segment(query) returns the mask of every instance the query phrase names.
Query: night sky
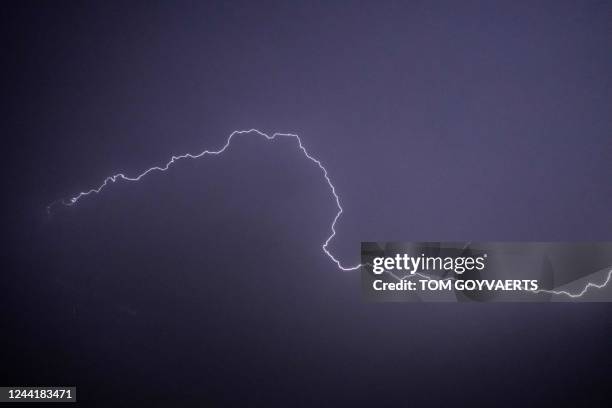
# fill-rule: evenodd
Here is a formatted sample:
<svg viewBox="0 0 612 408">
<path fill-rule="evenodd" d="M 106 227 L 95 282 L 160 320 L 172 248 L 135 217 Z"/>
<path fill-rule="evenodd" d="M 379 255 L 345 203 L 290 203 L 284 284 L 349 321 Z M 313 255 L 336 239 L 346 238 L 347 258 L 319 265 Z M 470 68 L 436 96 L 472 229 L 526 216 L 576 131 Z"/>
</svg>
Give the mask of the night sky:
<svg viewBox="0 0 612 408">
<path fill-rule="evenodd" d="M 120 171 L 132 176 L 177 154 L 220 148 L 233 130 L 255 128 L 265 132 L 297 132 L 310 152 L 326 165 L 345 209 L 330 249 L 346 264 L 359 263 L 360 241 L 611 241 L 612 229 L 612 3 L 603 1 L 221 2 L 23 2 L 5 3 L 2 12 L 4 114 L 3 119 L 3 229 L 0 385 L 76 385 L 82 406 L 329 406 L 369 404 L 373 406 L 610 406 L 612 307 L 608 304 L 376 304 L 362 301 L 359 272 L 340 272 L 320 249 L 337 209 L 319 170 L 303 158 L 292 139 L 270 143 L 253 136 L 241 136 L 223 156 L 180 162 L 167 173 L 151 175 L 136 184 L 120 183 L 71 207 L 45 212 L 47 204 L 99 185 L 105 177 Z"/>
</svg>

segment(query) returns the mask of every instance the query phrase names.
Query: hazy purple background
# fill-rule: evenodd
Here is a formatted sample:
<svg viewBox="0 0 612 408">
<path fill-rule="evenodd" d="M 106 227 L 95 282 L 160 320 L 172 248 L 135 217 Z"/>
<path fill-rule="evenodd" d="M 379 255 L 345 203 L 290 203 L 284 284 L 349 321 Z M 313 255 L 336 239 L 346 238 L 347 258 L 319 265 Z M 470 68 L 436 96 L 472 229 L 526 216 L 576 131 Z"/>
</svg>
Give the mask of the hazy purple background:
<svg viewBox="0 0 612 408">
<path fill-rule="evenodd" d="M 168 174 L 151 176 L 137 185 L 118 185 L 95 198 L 47 217 L 44 210 L 49 202 L 91 187 L 118 170 L 132 175 L 175 154 L 219 147 L 233 129 L 298 132 L 311 152 L 325 163 L 346 207 L 333 249 L 347 264 L 359 261 L 359 242 L 377 240 L 612 240 L 612 6 L 605 2 L 336 2 L 152 3 L 22 3 L 3 9 L 4 66 L 10 105 L 5 114 L 6 253 L 3 270 L 3 353 L 2 384 L 76 385 L 85 405 L 153 401 L 163 406 L 193 402 L 245 405 L 245 401 L 284 406 L 375 402 L 378 407 L 397 400 L 416 406 L 443 404 L 540 404 L 607 406 L 611 361 L 612 310 L 609 305 L 497 305 L 363 304 L 358 273 L 340 273 L 319 250 L 335 210 L 320 173 L 288 141 L 271 144 L 245 137 L 222 157 L 180 164 Z"/>
</svg>

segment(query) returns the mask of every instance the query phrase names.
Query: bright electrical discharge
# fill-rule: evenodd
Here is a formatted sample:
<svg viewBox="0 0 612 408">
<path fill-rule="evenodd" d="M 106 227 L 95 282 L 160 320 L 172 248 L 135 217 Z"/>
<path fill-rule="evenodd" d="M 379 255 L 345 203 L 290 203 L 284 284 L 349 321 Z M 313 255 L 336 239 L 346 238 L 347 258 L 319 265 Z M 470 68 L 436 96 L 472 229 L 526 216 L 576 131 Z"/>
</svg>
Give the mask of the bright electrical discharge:
<svg viewBox="0 0 612 408">
<path fill-rule="evenodd" d="M 107 177 L 98 187 L 82 192 L 66 200 L 58 200 L 46 206 L 48 214 L 57 203 L 66 206 L 73 206 L 80 200 L 88 195 L 98 194 L 109 185 L 120 180 L 131 182 L 136 182 L 152 172 L 165 172 L 176 162 L 183 159 L 197 159 L 209 155 L 220 155 L 228 149 L 234 137 L 238 135 L 253 134 L 263 137 L 268 141 L 273 141 L 279 138 L 291 138 L 296 140 L 299 148 L 307 159 L 316 165 L 320 169 L 336 203 L 337 211 L 330 225 L 330 234 L 321 246 L 323 251 L 337 266 L 341 271 L 354 271 L 365 265 L 361 264 L 345 266 L 329 251 L 328 246 L 336 235 L 336 224 L 344 211 L 334 185 L 329 177 L 327 170 L 319 160 L 311 155 L 304 146 L 301 139 L 297 134 L 287 133 L 276 133 L 269 135 L 256 129 L 238 130 L 231 133 L 222 147 L 217 150 L 205 150 L 197 154 L 188 153 L 172 157 L 165 165 L 151 167 L 135 177 L 130 177 L 120 173 Z M 529 292 L 536 293 L 547 293 L 555 295 L 564 295 L 574 298 L 582 297 L 590 288 L 602 289 L 612 280 L 612 270 L 610 270 L 605 281 L 601 284 L 589 283 L 580 291 L 576 293 L 565 291 L 546 290 L 542 289 Z M 429 276 L 419 273 L 412 274 L 400 279 L 396 274 L 390 273 L 394 277 L 399 280 L 417 276 L 433 279 Z"/>
</svg>

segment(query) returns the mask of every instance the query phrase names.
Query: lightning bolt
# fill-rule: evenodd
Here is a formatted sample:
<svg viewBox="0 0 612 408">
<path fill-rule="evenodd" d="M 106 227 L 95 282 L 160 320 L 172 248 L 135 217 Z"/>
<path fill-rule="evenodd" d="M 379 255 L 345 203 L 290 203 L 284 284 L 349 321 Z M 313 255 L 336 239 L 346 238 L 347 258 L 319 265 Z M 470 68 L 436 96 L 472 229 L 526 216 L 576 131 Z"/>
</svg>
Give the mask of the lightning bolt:
<svg viewBox="0 0 612 408">
<path fill-rule="evenodd" d="M 336 205 L 337 211 L 330 226 L 330 234 L 322 245 L 322 250 L 337 266 L 341 271 L 351 271 L 359 269 L 362 265 L 344 266 L 330 251 L 328 247 L 337 234 L 336 229 L 336 224 L 344 211 L 335 187 L 330 178 L 327 170 L 323 165 L 320 160 L 311 155 L 304 146 L 301 139 L 297 134 L 285 133 L 276 133 L 269 135 L 256 129 L 250 129 L 248 130 L 238 130 L 231 133 L 222 147 L 217 150 L 205 150 L 197 154 L 188 153 L 172 157 L 165 165 L 151 167 L 134 177 L 129 177 L 122 173 L 115 174 L 106 178 L 98 187 L 85 191 L 81 192 L 67 200 L 59 200 L 52 203 L 47 206 L 47 212 L 50 213 L 53 207 L 57 204 L 62 204 L 66 206 L 72 206 L 82 199 L 88 196 L 101 193 L 108 186 L 120 180 L 131 182 L 137 182 L 149 174 L 155 172 L 166 172 L 175 162 L 185 159 L 197 159 L 211 155 L 220 155 L 228 149 L 236 135 L 253 134 L 263 137 L 266 141 L 273 141 L 279 138 L 290 138 L 295 139 L 300 150 L 307 159 L 313 163 L 320 169 L 327 184 L 330 190 Z"/>
<path fill-rule="evenodd" d="M 303 144 L 301 139 L 297 134 L 287 133 L 274 133 L 270 135 L 256 129 L 248 130 L 236 130 L 229 135 L 224 145 L 219 150 L 205 150 L 197 154 L 188 153 L 174 156 L 163 166 L 154 166 L 147 169 L 138 175 L 133 177 L 127 176 L 121 172 L 107 177 L 99 186 L 86 191 L 83 191 L 68 199 L 57 200 L 48 205 L 46 209 L 49 215 L 55 205 L 73 206 L 87 196 L 99 194 L 107 187 L 119 181 L 138 182 L 144 177 L 154 172 L 166 172 L 175 162 L 186 159 L 198 159 L 209 155 L 214 156 L 223 154 L 230 146 L 236 135 L 251 134 L 262 137 L 269 142 L 282 138 L 290 138 L 295 140 L 304 157 L 316 165 L 321 171 L 336 204 L 337 211 L 330 225 L 330 234 L 321 246 L 324 253 L 341 271 L 354 271 L 367 264 L 357 264 L 350 266 L 344 266 L 330 251 L 328 247 L 337 234 L 336 227 L 337 223 L 344 211 L 335 187 L 330 178 L 327 170 L 320 160 L 310 154 Z M 547 290 L 543 289 L 528 292 L 537 293 L 547 293 L 555 295 L 563 295 L 573 298 L 579 298 L 588 292 L 590 288 L 600 289 L 608 285 L 612 278 L 612 270 L 610 270 L 605 281 L 600 284 L 589 282 L 581 291 L 574 293 L 566 291 Z M 394 278 L 401 280 L 417 276 L 428 279 L 433 279 L 425 274 L 417 273 L 401 278 L 391 272 Z"/>
</svg>

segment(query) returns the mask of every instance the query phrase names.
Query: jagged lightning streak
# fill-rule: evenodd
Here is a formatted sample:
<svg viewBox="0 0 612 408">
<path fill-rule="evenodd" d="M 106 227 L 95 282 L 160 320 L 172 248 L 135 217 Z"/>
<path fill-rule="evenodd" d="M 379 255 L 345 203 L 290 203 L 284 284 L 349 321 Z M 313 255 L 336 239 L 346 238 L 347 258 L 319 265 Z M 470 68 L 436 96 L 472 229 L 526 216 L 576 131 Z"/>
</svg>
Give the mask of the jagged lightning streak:
<svg viewBox="0 0 612 408">
<path fill-rule="evenodd" d="M 612 269 L 610 269 L 605 280 L 600 284 L 596 284 L 589 281 L 586 286 L 579 292 L 573 293 L 563 290 L 547 290 L 543 289 L 535 290 L 530 290 L 530 292 L 535 293 L 546 293 L 556 295 L 564 295 L 573 298 L 577 298 L 581 297 L 591 288 L 601 289 L 608 285 L 612 279 Z"/>
<path fill-rule="evenodd" d="M 197 159 L 209 155 L 219 155 L 226 151 L 231 144 L 234 137 L 238 135 L 247 134 L 256 134 L 270 141 L 280 138 L 292 138 L 296 140 L 300 149 L 306 158 L 318 166 L 322 172 L 325 179 L 332 194 L 337 207 L 337 211 L 330 226 L 330 234 L 322 245 L 322 249 L 327 256 L 335 263 L 340 270 L 347 271 L 351 271 L 359 269 L 362 265 L 345 266 L 329 251 L 328 246 L 336 235 L 336 225 L 340 217 L 344 211 L 335 187 L 330 178 L 327 170 L 323 165 L 320 160 L 311 155 L 304 146 L 301 139 L 297 134 L 287 133 L 276 133 L 269 135 L 256 129 L 251 129 L 247 130 L 238 130 L 231 133 L 222 147 L 218 150 L 205 150 L 198 154 L 194 154 L 188 153 L 172 157 L 164 166 L 155 166 L 148 169 L 135 177 L 129 177 L 122 173 L 115 174 L 106 178 L 103 183 L 96 188 L 81 192 L 67 200 L 61 200 L 54 202 L 47 206 L 47 212 L 50 213 L 54 205 L 60 203 L 66 206 L 70 206 L 74 205 L 83 198 L 93 194 L 98 194 L 109 185 L 120 180 L 132 182 L 137 182 L 147 175 L 153 172 L 165 172 L 177 161 L 185 159 Z"/>
<path fill-rule="evenodd" d="M 279 138 L 292 138 L 296 140 L 299 148 L 307 159 L 316 165 L 322 172 L 336 204 L 337 211 L 330 226 L 330 234 L 321 246 L 323 251 L 337 266 L 341 271 L 354 271 L 365 265 L 359 264 L 351 266 L 344 266 L 327 248 L 336 235 L 336 224 L 344 211 L 334 185 L 329 177 L 328 172 L 319 159 L 312 156 L 304 146 L 301 139 L 297 134 L 287 133 L 276 133 L 269 135 L 256 129 L 238 130 L 231 133 L 222 147 L 218 150 L 205 150 L 197 154 L 188 153 L 172 157 L 165 165 L 151 167 L 135 177 L 130 177 L 120 173 L 108 177 L 96 188 L 81 192 L 67 200 L 57 200 L 47 206 L 47 212 L 51 213 L 53 206 L 60 204 L 67 206 L 75 205 L 79 200 L 90 195 L 98 194 L 109 185 L 121 180 L 131 182 L 136 182 L 152 172 L 165 172 L 177 161 L 185 159 L 197 159 L 209 155 L 219 155 L 223 153 L 229 148 L 234 137 L 243 134 L 256 134 L 271 142 Z M 608 285 L 612 279 L 612 270 L 610 270 L 605 281 L 600 284 L 590 282 L 580 291 L 576 293 L 565 291 L 548 290 L 542 289 L 528 292 L 537 293 L 547 293 L 555 295 L 565 295 L 572 298 L 582 297 L 591 288 L 600 289 Z M 391 272 L 394 278 L 401 280 L 417 276 L 428 279 L 434 279 L 426 275 L 418 273 L 401 278 Z"/>
</svg>

